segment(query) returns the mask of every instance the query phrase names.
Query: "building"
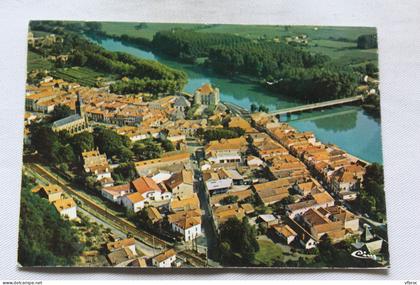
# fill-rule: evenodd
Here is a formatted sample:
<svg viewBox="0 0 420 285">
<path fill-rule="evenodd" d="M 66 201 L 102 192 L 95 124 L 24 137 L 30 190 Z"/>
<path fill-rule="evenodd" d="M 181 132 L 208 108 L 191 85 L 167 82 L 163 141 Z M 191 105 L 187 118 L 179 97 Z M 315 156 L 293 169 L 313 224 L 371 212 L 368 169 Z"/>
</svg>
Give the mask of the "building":
<svg viewBox="0 0 420 285">
<path fill-rule="evenodd" d="M 214 88 L 208 83 L 206 83 L 195 91 L 194 94 L 194 103 L 198 105 L 202 105 L 211 106 L 209 105 L 215 106 L 219 104 L 220 102 L 220 92 L 218 88 Z"/>
<path fill-rule="evenodd" d="M 201 235 L 201 212 L 199 209 L 183 211 L 168 215 L 168 221 L 173 231 L 179 233 L 184 236 L 184 241 L 190 241 L 196 238 Z"/>
<path fill-rule="evenodd" d="M 183 198 L 192 196 L 194 192 L 193 181 L 193 175 L 192 171 L 183 169 L 181 172 L 176 173 L 171 176 L 171 178 L 165 181 L 165 184 L 169 189 L 172 193 L 173 198 L 174 197 Z"/>
<path fill-rule="evenodd" d="M 71 198 L 66 198 L 64 199 L 60 199 L 53 202 L 56 209 L 61 216 L 67 219 L 72 220 L 77 219 L 77 207 L 75 201 Z"/>
<path fill-rule="evenodd" d="M 241 220 L 245 217 L 245 210 L 236 203 L 232 204 L 215 207 L 213 207 L 213 215 L 215 222 L 217 226 L 225 222 L 229 219 L 235 217 Z"/>
<path fill-rule="evenodd" d="M 205 156 L 207 160 L 211 163 L 216 163 L 220 164 L 227 163 L 243 163 L 243 154 L 247 149 L 248 143 L 244 137 L 238 137 L 240 138 L 226 139 L 222 139 L 219 141 L 210 141 L 205 147 Z"/>
<path fill-rule="evenodd" d="M 158 170 L 169 169 L 177 169 L 179 172 L 179 169 L 184 169 L 185 165 L 189 164 L 190 153 L 184 152 L 178 152 L 176 153 L 170 153 L 165 154 L 160 158 L 136 162 L 135 163 L 136 170 L 139 175 L 147 175 Z"/>
<path fill-rule="evenodd" d="M 158 255 L 152 258 L 152 262 L 153 266 L 163 268 L 168 268 L 172 266 L 176 259 L 176 253 L 174 249 L 169 249 Z"/>
<path fill-rule="evenodd" d="M 174 102 L 173 107 L 177 110 L 183 112 L 184 112 L 189 108 L 191 107 L 191 103 L 184 97 L 182 96 L 177 96 Z"/>
<path fill-rule="evenodd" d="M 276 235 L 283 241 L 287 244 L 289 245 L 290 244 L 294 241 L 297 236 L 297 234 L 289 225 L 285 224 L 286 225 L 275 225 L 272 227 Z"/>
<path fill-rule="evenodd" d="M 88 119 L 84 112 L 83 103 L 80 94 L 77 94 L 76 109 L 76 114 L 72 115 L 56 121 L 52 125 L 52 130 L 55 132 L 66 131 L 70 133 L 70 134 L 74 134 L 86 131 L 90 131 Z"/>
<path fill-rule="evenodd" d="M 152 206 L 147 208 L 147 214 L 149 219 L 152 223 L 153 224 L 161 222 L 163 219 L 162 215 L 160 213 L 155 207 Z"/>
<path fill-rule="evenodd" d="M 173 197 L 170 203 L 169 204 L 169 210 L 172 212 L 176 212 L 190 210 L 200 209 L 200 202 L 197 193 L 191 193 L 193 194 L 189 197 L 182 197 L 184 198 L 177 197 Z"/>
<path fill-rule="evenodd" d="M 112 202 L 114 202 L 120 204 L 122 203 L 122 197 L 130 193 L 130 184 L 128 183 L 126 184 L 114 186 L 104 187 L 101 189 L 101 193 L 103 197 L 104 197 Z"/>
<path fill-rule="evenodd" d="M 58 200 L 62 198 L 63 193 L 64 193 L 61 187 L 55 184 L 50 184 L 48 185 L 38 185 L 31 190 L 32 193 L 36 193 L 40 195 L 43 198 L 47 199 L 50 203 Z"/>
<path fill-rule="evenodd" d="M 267 182 L 253 185 L 253 189 L 261 201 L 267 206 L 276 203 L 289 196 L 289 189 L 291 185 L 286 179 L 278 179 L 276 180 Z"/>
<path fill-rule="evenodd" d="M 211 196 L 216 194 L 220 194 L 225 193 L 231 188 L 233 184 L 233 180 L 230 178 L 227 178 L 223 179 L 210 179 L 204 182 L 207 190 L 210 195 Z"/>
<path fill-rule="evenodd" d="M 82 152 L 83 165 L 85 172 L 95 175 L 96 179 L 100 182 L 103 187 L 108 187 L 113 186 L 114 181 L 111 175 L 111 169 L 108 163 L 107 159 L 106 154 L 100 154 L 99 150 L 92 150 L 90 151 L 86 151 Z"/>
</svg>

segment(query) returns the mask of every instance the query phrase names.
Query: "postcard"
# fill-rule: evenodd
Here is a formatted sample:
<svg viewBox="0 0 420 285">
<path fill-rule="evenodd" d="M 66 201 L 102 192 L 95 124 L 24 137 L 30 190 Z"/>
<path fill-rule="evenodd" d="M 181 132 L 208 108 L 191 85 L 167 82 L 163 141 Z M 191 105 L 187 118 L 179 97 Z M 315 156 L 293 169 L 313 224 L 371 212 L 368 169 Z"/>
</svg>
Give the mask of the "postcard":
<svg viewBox="0 0 420 285">
<path fill-rule="evenodd" d="M 27 77 L 25 98 L 24 143 L 19 235 L 18 264 L 23 267 L 59 266 L 84 267 L 228 268 L 237 267 L 300 268 L 389 268 L 389 261 L 381 137 L 379 77 L 376 29 L 371 27 L 336 27 L 324 26 L 193 24 L 57 21 L 31 21 L 28 30 Z"/>
</svg>

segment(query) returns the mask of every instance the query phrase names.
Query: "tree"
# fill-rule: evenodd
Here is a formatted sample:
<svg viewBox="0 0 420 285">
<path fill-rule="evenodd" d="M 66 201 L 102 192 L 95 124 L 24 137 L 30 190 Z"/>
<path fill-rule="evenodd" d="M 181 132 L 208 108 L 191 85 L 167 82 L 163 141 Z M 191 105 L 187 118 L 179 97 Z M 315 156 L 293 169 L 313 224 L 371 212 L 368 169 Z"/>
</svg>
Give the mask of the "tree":
<svg viewBox="0 0 420 285">
<path fill-rule="evenodd" d="M 380 217 L 385 216 L 386 211 L 385 202 L 384 181 L 383 166 L 376 163 L 374 163 L 366 167 L 366 172 L 363 178 L 362 188 L 359 195 L 359 204 L 362 212 L 366 213 L 377 219 Z"/>
<path fill-rule="evenodd" d="M 255 228 L 250 225 L 246 217 L 241 221 L 236 218 L 231 218 L 224 223 L 220 227 L 220 241 L 228 244 L 232 253 L 237 253 L 241 255 L 244 262 L 248 264 L 252 263 L 255 257 L 255 253 L 259 250 L 259 246 L 256 237 L 256 232 Z"/>
<path fill-rule="evenodd" d="M 72 147 L 75 154 L 79 156 L 80 156 L 82 152 L 91 150 L 95 147 L 94 138 L 92 134 L 86 131 L 81 133 L 76 134 L 71 138 L 70 143 Z"/>
<path fill-rule="evenodd" d="M 259 112 L 263 112 L 267 113 L 269 111 L 268 107 L 267 107 L 263 105 L 259 105 L 258 110 Z"/>
<path fill-rule="evenodd" d="M 93 136 L 95 145 L 99 148 L 100 153 L 106 153 L 110 157 L 115 156 L 119 157 L 119 155 L 124 162 L 130 154 L 126 149 L 129 149 L 131 144 L 129 138 L 125 136 L 119 134 L 112 130 L 101 127 L 94 128 Z"/>
<path fill-rule="evenodd" d="M 123 183 L 131 181 L 137 178 L 138 177 L 134 163 L 130 162 L 128 163 L 121 163 L 118 167 L 113 170 L 112 175 L 114 179 L 118 182 Z"/>
<path fill-rule="evenodd" d="M 102 24 L 99 22 L 86 22 L 85 25 L 88 30 L 92 32 L 100 32 L 102 29 Z"/>
<path fill-rule="evenodd" d="M 220 204 L 225 205 L 236 203 L 238 200 L 238 196 L 230 195 L 226 197 L 225 197 L 219 201 Z"/>
<path fill-rule="evenodd" d="M 132 149 L 138 160 L 147 160 L 157 158 L 161 156 L 163 152 L 163 150 L 160 144 L 150 139 L 145 139 L 147 140 L 138 141 L 134 144 Z"/>
<path fill-rule="evenodd" d="M 376 48 L 378 47 L 377 42 L 377 35 L 375 34 L 369 34 L 365 35 L 362 35 L 358 37 L 357 42 L 357 47 L 360 49 L 369 49 Z"/>
<path fill-rule="evenodd" d="M 52 204 L 29 191 L 34 186 L 31 181 L 26 175 L 22 174 L 22 185 L 20 214 L 19 227 L 19 236 L 18 259 L 19 263 L 24 266 L 66 266 L 73 265 L 83 249 L 83 245 L 79 241 L 70 221 L 62 219 Z"/>
<path fill-rule="evenodd" d="M 63 118 L 67 117 L 75 113 L 70 109 L 70 107 L 66 105 L 61 104 L 59 105 L 54 107 L 54 109 L 51 113 L 51 119 L 52 121 L 56 121 Z"/>
<path fill-rule="evenodd" d="M 258 106 L 256 104 L 252 103 L 250 107 L 250 109 L 251 113 L 255 113 L 258 109 Z"/>
</svg>

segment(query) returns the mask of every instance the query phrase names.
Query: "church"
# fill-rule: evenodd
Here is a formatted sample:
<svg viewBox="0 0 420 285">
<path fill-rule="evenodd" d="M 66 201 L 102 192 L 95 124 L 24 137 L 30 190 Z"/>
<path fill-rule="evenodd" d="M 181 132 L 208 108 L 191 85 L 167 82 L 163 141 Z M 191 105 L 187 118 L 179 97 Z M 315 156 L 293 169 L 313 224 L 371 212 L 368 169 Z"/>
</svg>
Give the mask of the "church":
<svg viewBox="0 0 420 285">
<path fill-rule="evenodd" d="M 89 126 L 88 119 L 84 111 L 83 102 L 79 93 L 77 94 L 76 109 L 76 113 L 67 117 L 61 119 L 53 122 L 52 127 L 53 132 L 68 131 L 71 135 L 79 133 L 85 131 L 91 131 L 91 128 Z"/>
</svg>

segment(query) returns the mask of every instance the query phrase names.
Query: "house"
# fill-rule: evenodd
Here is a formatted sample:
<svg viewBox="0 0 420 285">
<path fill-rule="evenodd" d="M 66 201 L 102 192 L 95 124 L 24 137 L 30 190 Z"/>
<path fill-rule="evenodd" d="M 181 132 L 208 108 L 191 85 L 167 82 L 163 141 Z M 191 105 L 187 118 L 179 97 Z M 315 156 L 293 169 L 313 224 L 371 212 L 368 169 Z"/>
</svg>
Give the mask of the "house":
<svg viewBox="0 0 420 285">
<path fill-rule="evenodd" d="M 184 241 L 189 241 L 194 239 L 201 235 L 201 212 L 198 208 L 194 210 L 189 210 L 183 211 L 168 215 L 168 221 L 173 231 L 182 234 L 184 238 Z"/>
<path fill-rule="evenodd" d="M 278 224 L 279 221 L 274 215 L 270 214 L 262 214 L 258 216 L 256 220 L 257 223 L 262 223 L 267 228 L 268 228 L 274 225 Z"/>
<path fill-rule="evenodd" d="M 229 128 L 240 128 L 242 129 L 247 133 L 255 132 L 256 130 L 252 127 L 248 121 L 239 116 L 234 116 L 236 117 L 231 117 L 229 122 L 228 125 Z"/>
<path fill-rule="evenodd" d="M 63 191 L 61 187 L 55 184 L 50 184 L 48 185 L 38 185 L 31 190 L 32 193 L 36 193 L 40 195 L 42 197 L 47 199 L 50 203 L 59 200 L 62 196 L 64 192 Z"/>
<path fill-rule="evenodd" d="M 225 193 L 231 188 L 233 184 L 233 180 L 230 178 L 226 178 L 224 179 L 219 179 L 215 180 L 211 179 L 207 180 L 205 183 L 206 188 L 210 195 L 211 196 L 217 194 Z"/>
<path fill-rule="evenodd" d="M 194 94 L 194 103 L 198 105 L 213 106 L 215 106 L 219 104 L 220 100 L 220 92 L 218 88 L 214 88 L 208 83 L 206 83 L 195 91 Z"/>
<path fill-rule="evenodd" d="M 289 154 L 289 151 L 281 145 L 269 137 L 261 141 L 255 141 L 253 142 L 253 146 L 258 154 L 259 157 L 263 159 L 280 155 L 285 155 Z"/>
<path fill-rule="evenodd" d="M 189 163 L 190 154 L 187 152 L 178 152 L 174 153 L 169 153 L 165 154 L 160 158 L 136 162 L 135 163 L 136 170 L 139 175 L 147 175 L 157 170 L 161 170 L 169 167 L 179 169 L 183 169 L 186 167 L 183 167 Z"/>
<path fill-rule="evenodd" d="M 298 235 L 294 238 L 296 239 L 297 238 L 301 246 L 306 249 L 311 249 L 316 247 L 317 246 L 317 242 L 315 238 L 307 231 L 300 225 L 295 221 L 292 219 L 287 219 L 286 222 L 289 227 Z"/>
<path fill-rule="evenodd" d="M 253 184 L 253 188 L 255 192 L 260 199 L 266 206 L 276 203 L 289 196 L 289 192 L 290 184 L 287 179 L 277 179 L 277 180 L 266 182 L 267 183 Z"/>
<path fill-rule="evenodd" d="M 130 193 L 130 184 L 128 183 L 126 184 L 114 186 L 110 186 L 102 188 L 101 191 L 102 196 L 111 201 L 120 204 L 122 203 L 122 197 Z"/>
<path fill-rule="evenodd" d="M 78 219 L 77 214 L 77 207 L 75 201 L 71 198 L 66 198 L 64 199 L 55 200 L 53 203 L 56 209 L 61 216 L 70 220 Z"/>
<path fill-rule="evenodd" d="M 233 185 L 242 185 L 244 182 L 244 177 L 235 169 L 231 169 L 220 168 L 217 172 L 219 176 L 219 178 L 224 179 L 230 178 L 232 181 Z"/>
<path fill-rule="evenodd" d="M 274 225 L 272 228 L 277 236 L 283 240 L 288 245 L 292 243 L 297 236 L 297 234 L 289 225 L 285 224 L 286 225 Z"/>
<path fill-rule="evenodd" d="M 163 268 L 167 268 L 171 267 L 173 263 L 176 259 L 176 253 L 174 249 L 169 249 L 158 255 L 152 258 L 152 262 L 153 266 Z"/>
<path fill-rule="evenodd" d="M 239 163 L 243 162 L 242 154 L 246 151 L 248 143 L 244 137 L 238 137 L 240 138 L 226 139 L 222 139 L 218 141 L 210 141 L 205 147 L 205 156 L 207 160 L 211 163 L 216 163 L 220 164 L 225 163 Z"/>
<path fill-rule="evenodd" d="M 110 252 L 107 256 L 107 258 L 110 264 L 111 265 L 115 267 L 124 267 L 128 265 L 136 259 L 137 255 L 138 254 L 133 254 L 133 253 L 129 248 L 125 247 L 124 247 L 117 250 Z"/>
<path fill-rule="evenodd" d="M 213 214 L 216 225 L 219 225 L 227 221 L 228 219 L 237 217 L 237 219 L 242 220 L 245 215 L 245 210 L 236 203 L 235 204 L 223 205 L 224 206 L 213 207 Z"/>
<path fill-rule="evenodd" d="M 155 202 L 168 201 L 172 198 L 172 194 L 159 186 L 151 177 L 142 176 L 134 180 L 130 184 L 130 191 L 131 193 L 122 197 L 121 201 L 124 206 L 134 212 L 138 212 L 146 205 L 150 205 Z"/>
<path fill-rule="evenodd" d="M 165 181 L 165 184 L 172 193 L 172 196 L 175 197 L 181 198 L 189 197 L 194 193 L 193 180 L 193 175 L 192 171 L 183 169 L 181 172 L 176 173 L 172 175 L 169 179 Z"/>
<path fill-rule="evenodd" d="M 155 207 L 152 206 L 147 208 L 147 214 L 149 219 L 152 223 L 153 224 L 157 223 L 162 221 L 163 219 L 162 215 L 160 213 Z"/>
<path fill-rule="evenodd" d="M 114 181 L 111 175 L 111 169 L 108 163 L 107 159 L 106 154 L 100 154 L 99 150 L 95 150 L 87 151 L 82 152 L 82 158 L 84 163 L 83 166 L 86 173 L 90 173 L 96 176 L 97 181 L 99 181 L 103 187 L 108 187 L 113 186 Z"/>
<path fill-rule="evenodd" d="M 148 203 L 141 193 L 137 192 L 133 192 L 135 193 L 131 193 L 122 197 L 122 204 L 128 209 L 134 212 L 134 213 L 138 212 L 145 207 L 146 203 L 147 205 Z"/>
<path fill-rule="evenodd" d="M 352 164 L 350 165 L 344 166 L 338 169 L 332 174 L 331 179 L 331 187 L 336 193 L 343 192 L 356 191 L 360 188 L 360 184 L 363 180 L 363 176 L 365 172 L 365 168 L 360 165 L 356 164 Z"/>
<path fill-rule="evenodd" d="M 324 190 L 322 187 L 315 179 L 311 178 L 310 180 L 305 182 L 297 183 L 293 186 L 293 189 L 299 193 L 301 195 L 305 197 L 306 196 L 312 193 L 318 193 L 324 191 Z"/>
<path fill-rule="evenodd" d="M 190 197 L 185 197 L 184 195 L 184 198 L 178 197 L 173 197 L 170 203 L 169 204 L 169 210 L 172 212 L 176 212 L 188 210 L 200 209 L 200 202 L 197 193 L 193 193 Z"/>
<path fill-rule="evenodd" d="M 134 238 L 127 238 L 125 239 L 119 240 L 112 242 L 107 243 L 106 246 L 108 252 L 112 252 L 118 250 L 122 248 L 127 248 L 131 251 L 133 255 L 137 255 L 136 247 Z"/>
<path fill-rule="evenodd" d="M 246 164 L 251 167 L 258 167 L 263 165 L 264 163 L 261 159 L 255 156 L 249 155 L 246 159 Z"/>
<path fill-rule="evenodd" d="M 241 207 L 244 211 L 246 215 L 249 215 L 254 213 L 255 211 L 254 206 L 253 208 L 252 204 L 248 203 L 243 203 L 245 204 L 241 204 Z"/>
</svg>

